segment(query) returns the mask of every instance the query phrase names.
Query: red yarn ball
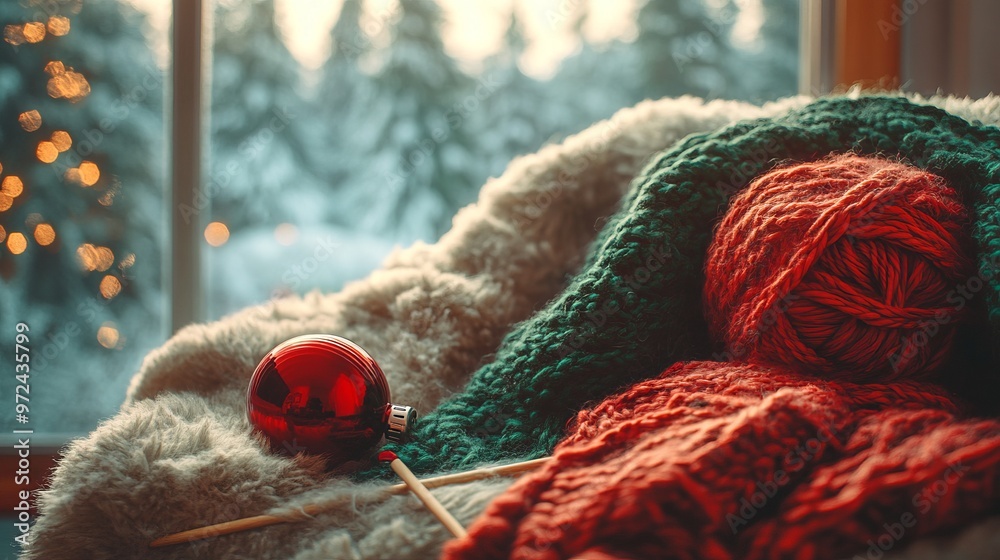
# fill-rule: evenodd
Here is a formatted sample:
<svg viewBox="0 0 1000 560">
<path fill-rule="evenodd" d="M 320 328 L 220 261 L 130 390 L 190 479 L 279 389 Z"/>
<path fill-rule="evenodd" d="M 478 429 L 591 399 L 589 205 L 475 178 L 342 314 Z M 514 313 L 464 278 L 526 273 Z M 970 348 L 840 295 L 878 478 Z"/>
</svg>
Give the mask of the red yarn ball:
<svg viewBox="0 0 1000 560">
<path fill-rule="evenodd" d="M 780 168 L 761 176 L 735 197 L 718 227 L 708 252 L 705 291 L 706 314 L 713 334 L 724 344 L 727 359 L 793 365 L 806 372 L 844 379 L 863 380 L 927 377 L 945 360 L 961 315 L 954 297 L 955 286 L 968 280 L 973 266 L 965 255 L 967 217 L 956 193 L 939 177 L 920 169 L 883 159 L 845 155 Z"/>
</svg>

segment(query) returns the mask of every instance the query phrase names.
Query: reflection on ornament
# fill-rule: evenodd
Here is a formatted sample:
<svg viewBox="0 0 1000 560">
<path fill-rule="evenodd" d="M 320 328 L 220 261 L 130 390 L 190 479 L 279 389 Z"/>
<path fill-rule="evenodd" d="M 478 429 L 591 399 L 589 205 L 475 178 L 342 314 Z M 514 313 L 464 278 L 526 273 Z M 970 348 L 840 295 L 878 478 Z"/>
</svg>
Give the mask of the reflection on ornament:
<svg viewBox="0 0 1000 560">
<path fill-rule="evenodd" d="M 373 358 L 359 346 L 348 340 L 333 335 L 316 334 L 297 337 L 280 344 L 264 356 L 252 376 L 247 395 L 248 418 L 252 427 L 267 437 L 272 449 L 291 454 L 301 452 L 327 455 L 330 467 L 364 458 L 384 436 L 396 442 L 404 437 L 417 415 L 411 407 L 390 404 L 390 392 L 385 376 Z"/>
</svg>

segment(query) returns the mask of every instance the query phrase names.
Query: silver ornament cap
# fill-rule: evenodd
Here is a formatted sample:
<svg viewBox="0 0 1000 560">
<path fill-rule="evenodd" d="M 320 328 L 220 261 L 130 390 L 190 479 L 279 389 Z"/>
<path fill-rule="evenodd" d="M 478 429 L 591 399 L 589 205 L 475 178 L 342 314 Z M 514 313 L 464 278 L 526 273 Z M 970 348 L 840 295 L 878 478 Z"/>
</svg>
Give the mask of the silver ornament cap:
<svg viewBox="0 0 1000 560">
<path fill-rule="evenodd" d="M 396 443 L 405 441 L 409 436 L 409 432 L 416 420 L 417 414 L 414 408 L 407 406 L 390 404 L 389 413 L 385 435 L 388 441 Z"/>
</svg>

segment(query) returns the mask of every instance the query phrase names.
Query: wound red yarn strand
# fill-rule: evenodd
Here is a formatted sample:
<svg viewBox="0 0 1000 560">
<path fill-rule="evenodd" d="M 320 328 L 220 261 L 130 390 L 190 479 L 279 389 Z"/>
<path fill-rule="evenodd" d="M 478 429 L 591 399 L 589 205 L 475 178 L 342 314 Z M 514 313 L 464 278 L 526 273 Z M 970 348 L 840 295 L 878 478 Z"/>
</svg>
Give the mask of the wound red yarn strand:
<svg viewBox="0 0 1000 560">
<path fill-rule="evenodd" d="M 882 159 L 847 155 L 781 168 L 761 176 L 735 197 L 717 229 L 708 253 L 705 290 L 706 319 L 731 359 L 793 365 L 807 372 L 855 380 L 887 380 L 929 376 L 944 362 L 950 348 L 955 326 L 962 317 L 947 294 L 970 277 L 973 266 L 965 255 L 967 215 L 955 192 L 941 178 L 920 169 Z"/>
</svg>

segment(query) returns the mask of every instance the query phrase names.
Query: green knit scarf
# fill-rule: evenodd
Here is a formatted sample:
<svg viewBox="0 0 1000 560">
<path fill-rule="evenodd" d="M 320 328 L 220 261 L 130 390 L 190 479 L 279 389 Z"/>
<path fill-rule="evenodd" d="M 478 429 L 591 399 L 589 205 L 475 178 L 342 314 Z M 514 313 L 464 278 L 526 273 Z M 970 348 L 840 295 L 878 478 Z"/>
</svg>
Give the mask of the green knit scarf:
<svg viewBox="0 0 1000 560">
<path fill-rule="evenodd" d="M 981 324 L 957 339 L 969 340 L 978 331 L 988 338 L 956 352 L 979 376 L 964 375 L 978 387 L 993 380 L 992 356 L 967 354 L 969 348 L 992 348 L 1000 330 L 1000 278 L 993 272 L 1000 264 L 1000 129 L 968 122 L 935 107 L 914 104 L 901 97 L 868 96 L 857 99 L 827 98 L 780 117 L 739 123 L 712 133 L 694 135 L 656 156 L 634 182 L 618 213 L 607 223 L 593 245 L 584 268 L 558 297 L 507 335 L 492 362 L 476 371 L 465 389 L 417 421 L 411 442 L 390 447 L 418 474 L 465 469 L 484 462 L 532 458 L 548 454 L 563 436 L 566 425 L 582 407 L 640 379 L 653 377 L 676 361 L 714 358 L 702 310 L 703 262 L 716 220 L 725 212 L 728 198 L 761 173 L 782 162 L 815 160 L 836 151 L 898 158 L 944 177 L 961 193 L 974 218 L 972 233 L 984 288 L 978 298 Z M 380 468 L 358 473 L 359 480 L 382 476 L 387 470 Z"/>
</svg>

